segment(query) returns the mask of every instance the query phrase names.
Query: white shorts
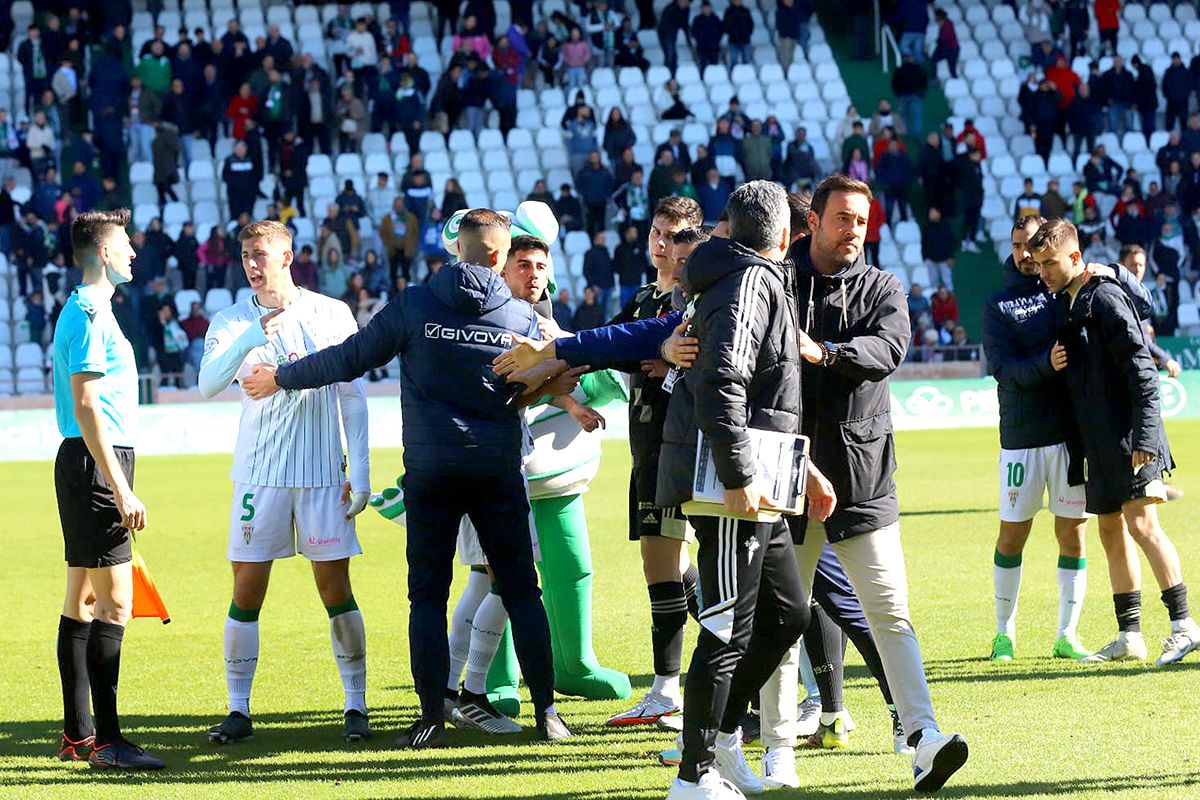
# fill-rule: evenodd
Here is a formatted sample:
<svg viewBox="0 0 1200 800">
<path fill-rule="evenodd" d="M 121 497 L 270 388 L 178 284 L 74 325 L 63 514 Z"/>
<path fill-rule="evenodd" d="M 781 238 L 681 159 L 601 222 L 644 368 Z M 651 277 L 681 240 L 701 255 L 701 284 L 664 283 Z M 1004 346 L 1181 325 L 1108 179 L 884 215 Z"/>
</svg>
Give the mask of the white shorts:
<svg viewBox="0 0 1200 800">
<path fill-rule="evenodd" d="M 1070 486 L 1067 479 L 1069 458 L 1065 443 L 1046 447 L 1017 450 L 1001 450 L 999 466 L 1000 500 L 1000 517 L 1003 522 L 1023 522 L 1031 520 L 1045 506 L 1043 497 L 1048 493 L 1048 509 L 1054 516 L 1072 519 L 1087 519 L 1085 485 Z"/>
<path fill-rule="evenodd" d="M 312 561 L 332 561 L 361 554 L 354 521 L 345 519 L 347 507 L 341 503 L 341 486 L 308 488 L 262 487 L 235 482 L 227 557 L 231 561 L 257 563 L 292 557 L 298 552 Z"/>
<path fill-rule="evenodd" d="M 457 551 L 460 564 L 465 566 L 488 565 L 488 561 L 479 541 L 477 532 L 468 516 L 464 515 L 460 523 L 457 541 Z M 532 508 L 528 494 L 528 480 L 525 481 L 526 501 L 531 505 L 528 519 L 534 562 L 538 564 L 541 560 L 539 540 L 537 536 Z"/>
</svg>

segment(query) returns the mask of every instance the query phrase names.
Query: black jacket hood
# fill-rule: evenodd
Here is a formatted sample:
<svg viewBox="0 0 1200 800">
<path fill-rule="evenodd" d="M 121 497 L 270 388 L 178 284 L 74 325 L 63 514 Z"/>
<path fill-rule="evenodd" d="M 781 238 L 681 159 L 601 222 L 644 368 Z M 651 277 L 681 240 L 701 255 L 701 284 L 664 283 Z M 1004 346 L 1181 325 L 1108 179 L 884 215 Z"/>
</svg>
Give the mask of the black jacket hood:
<svg viewBox="0 0 1200 800">
<path fill-rule="evenodd" d="M 430 280 L 429 285 L 434 296 L 445 306 L 461 313 L 478 316 L 502 306 L 511 296 L 506 284 L 498 273 L 491 269 L 478 265 L 460 262 L 443 266 Z"/>
<path fill-rule="evenodd" d="M 752 250 L 729 239 L 713 238 L 697 247 L 687 261 L 680 278 L 680 284 L 689 297 L 693 297 L 705 291 L 727 275 L 754 266 L 766 266 L 782 278 L 787 274 L 782 263 L 767 258 Z"/>
<path fill-rule="evenodd" d="M 857 258 L 842 270 L 832 275 L 826 275 L 818 270 L 811 261 L 811 253 L 812 237 L 806 236 L 794 242 L 789 251 L 789 258 L 795 263 L 799 276 L 813 276 L 821 279 L 837 281 L 845 281 L 852 280 L 867 271 L 869 267 L 865 259 L 865 255 L 862 251 Z"/>
</svg>

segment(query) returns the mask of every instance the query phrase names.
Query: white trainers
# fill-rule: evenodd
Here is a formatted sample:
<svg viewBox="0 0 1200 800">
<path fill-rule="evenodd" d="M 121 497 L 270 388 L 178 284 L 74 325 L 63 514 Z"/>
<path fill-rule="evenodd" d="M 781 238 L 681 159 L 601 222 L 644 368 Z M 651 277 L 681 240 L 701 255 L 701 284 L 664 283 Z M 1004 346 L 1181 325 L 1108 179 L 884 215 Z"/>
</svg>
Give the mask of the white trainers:
<svg viewBox="0 0 1200 800">
<path fill-rule="evenodd" d="M 814 698 L 807 698 L 798 705 L 797 714 L 797 738 L 806 738 L 814 734 L 818 729 L 821 712 L 821 703 Z"/>
<path fill-rule="evenodd" d="M 1156 662 L 1156 666 L 1163 666 L 1180 661 L 1187 655 L 1200 647 L 1200 627 L 1194 623 L 1178 632 L 1174 633 L 1163 642 L 1161 655 Z"/>
<path fill-rule="evenodd" d="M 741 732 L 740 728 L 732 734 L 717 733 L 714 751 L 714 762 L 716 770 L 721 777 L 731 782 L 746 795 L 758 795 L 764 792 L 764 783 L 750 768 L 745 758 L 741 743 Z"/>
<path fill-rule="evenodd" d="M 892 731 L 894 751 L 896 755 L 912 756 L 915 751 L 913 747 L 907 743 L 907 738 L 905 735 L 903 727 L 896 710 L 890 708 L 889 711 L 892 722 Z"/>
<path fill-rule="evenodd" d="M 913 770 L 915 790 L 919 792 L 936 792 L 967 761 L 968 755 L 967 741 L 959 734 L 944 734 L 934 728 L 928 728 L 923 731 L 916 747 Z"/>
<path fill-rule="evenodd" d="M 762 782 L 766 788 L 798 788 L 800 783 L 795 764 L 795 753 L 794 748 L 785 746 L 778 746 L 767 749 L 762 761 Z"/>
<path fill-rule="evenodd" d="M 626 726 L 658 723 L 661 718 L 675 715 L 680 713 L 679 701 L 655 692 L 649 692 L 637 704 L 627 711 L 613 715 L 607 720 L 606 725 L 611 726 Z"/>
<path fill-rule="evenodd" d="M 1100 663 L 1112 661 L 1131 660 L 1145 660 L 1148 656 L 1147 648 L 1141 632 L 1123 632 L 1118 634 L 1118 638 L 1103 647 L 1092 655 L 1082 659 L 1082 663 Z"/>
<path fill-rule="evenodd" d="M 667 795 L 667 800 L 745 800 L 745 795 L 733 784 L 719 776 L 715 770 L 710 770 L 700 776 L 698 782 L 694 784 L 686 783 L 677 778 L 673 783 Z"/>
</svg>

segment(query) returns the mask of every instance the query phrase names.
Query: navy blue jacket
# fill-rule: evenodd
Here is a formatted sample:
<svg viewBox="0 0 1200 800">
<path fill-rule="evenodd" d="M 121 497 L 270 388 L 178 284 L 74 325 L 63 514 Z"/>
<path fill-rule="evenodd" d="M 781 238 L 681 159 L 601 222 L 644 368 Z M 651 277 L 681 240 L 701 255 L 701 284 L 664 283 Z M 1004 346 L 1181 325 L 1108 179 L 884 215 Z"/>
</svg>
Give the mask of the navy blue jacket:
<svg viewBox="0 0 1200 800">
<path fill-rule="evenodd" d="M 1049 353 L 1055 342 L 1058 324 L 1051 294 L 1038 278 L 1020 274 L 1010 256 L 1004 263 L 1006 288 L 989 298 L 984 315 L 983 343 L 989 371 L 997 380 L 1000 417 L 1000 442 L 1003 449 L 1023 449 L 1056 445 L 1068 440 L 1068 434 L 1073 428 L 1068 401 L 1065 373 L 1056 373 L 1050 365 Z M 1143 317 L 1149 316 L 1149 293 L 1124 267 L 1114 265 L 1121 286 Z"/>
<path fill-rule="evenodd" d="M 588 365 L 594 368 L 617 368 L 635 361 L 660 358 L 660 347 L 682 321 L 683 311 L 673 311 L 667 315 L 575 332 L 574 336 L 560 339 L 555 343 L 556 355 L 573 367 Z"/>
<path fill-rule="evenodd" d="M 284 389 L 310 388 L 354 379 L 400 355 L 405 469 L 491 475 L 520 468 L 522 443 L 520 411 L 507 404 L 511 389 L 492 369 L 492 359 L 513 344 L 512 333 L 540 339 L 535 312 L 530 304 L 514 299 L 499 274 L 479 265 L 458 263 L 442 267 L 427 284 L 413 286 L 387 304 L 364 329 L 340 344 L 278 368 L 276 382 Z"/>
</svg>

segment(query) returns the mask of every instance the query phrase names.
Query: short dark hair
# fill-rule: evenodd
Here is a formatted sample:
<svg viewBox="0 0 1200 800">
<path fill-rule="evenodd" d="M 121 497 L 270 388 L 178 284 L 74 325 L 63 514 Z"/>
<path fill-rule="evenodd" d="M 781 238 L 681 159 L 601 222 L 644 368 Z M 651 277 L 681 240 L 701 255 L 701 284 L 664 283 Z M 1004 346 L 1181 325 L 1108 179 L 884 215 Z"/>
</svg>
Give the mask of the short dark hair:
<svg viewBox="0 0 1200 800">
<path fill-rule="evenodd" d="M 77 260 L 80 254 L 90 253 L 100 246 L 106 237 L 111 233 L 113 228 L 127 229 L 131 220 L 131 210 L 126 208 L 122 208 L 106 211 L 90 211 L 79 214 L 71 223 L 71 244 Z"/>
<path fill-rule="evenodd" d="M 1043 224 L 1030 240 L 1027 246 L 1030 252 L 1057 248 L 1073 241 L 1077 250 L 1080 246 L 1078 232 L 1074 225 L 1064 219 L 1054 219 Z"/>
<path fill-rule="evenodd" d="M 811 232 L 808 224 L 807 215 L 812 203 L 812 190 L 805 189 L 800 191 L 788 193 L 788 202 L 791 215 L 791 233 L 794 238 L 799 234 L 807 235 Z"/>
<path fill-rule="evenodd" d="M 675 234 L 673 242 L 676 245 L 684 245 L 701 244 L 708 241 L 711 238 L 713 230 L 713 226 L 702 225 L 685 228 Z"/>
<path fill-rule="evenodd" d="M 1039 214 L 1027 214 L 1015 220 L 1010 233 L 1023 228 L 1032 223 L 1036 223 L 1039 228 L 1047 222 L 1047 218 Z"/>
<path fill-rule="evenodd" d="M 540 238 L 530 235 L 521 235 L 512 238 L 510 249 L 510 253 L 515 253 L 519 251 L 534 250 L 541 252 L 549 256 L 549 249 L 547 244 Z"/>
<path fill-rule="evenodd" d="M 460 234 L 465 231 L 478 231 L 488 228 L 501 228 L 508 229 L 511 221 L 503 215 L 491 209 L 485 208 L 477 208 L 471 210 L 464 215 L 460 224 Z"/>
<path fill-rule="evenodd" d="M 874 199 L 869 184 L 835 172 L 821 181 L 813 192 L 810 207 L 820 217 L 824 211 L 831 193 L 840 192 L 864 195 L 868 201 Z"/>
<path fill-rule="evenodd" d="M 690 198 L 678 196 L 669 196 L 657 201 L 652 217 L 661 216 L 674 223 L 681 223 L 688 227 L 696 226 L 703 222 L 703 213 L 698 203 Z"/>
<path fill-rule="evenodd" d="M 1134 243 L 1126 243 L 1120 248 L 1118 256 L 1118 261 L 1123 264 L 1124 264 L 1126 258 L 1132 255 L 1142 254 L 1145 255 L 1146 251 L 1141 245 Z"/>
</svg>

